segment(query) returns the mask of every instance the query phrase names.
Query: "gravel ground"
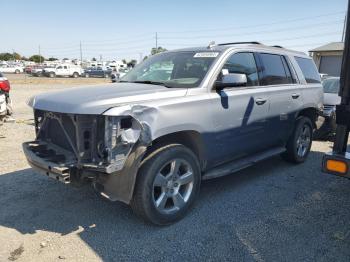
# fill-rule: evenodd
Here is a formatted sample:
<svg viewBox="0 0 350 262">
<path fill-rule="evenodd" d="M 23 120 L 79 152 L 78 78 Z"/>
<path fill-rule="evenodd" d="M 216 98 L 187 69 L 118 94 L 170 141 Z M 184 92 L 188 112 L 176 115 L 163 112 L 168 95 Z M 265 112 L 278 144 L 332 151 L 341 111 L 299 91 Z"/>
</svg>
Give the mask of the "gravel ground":
<svg viewBox="0 0 350 262">
<path fill-rule="evenodd" d="M 14 102 L 17 122 L 0 127 L 0 133 L 6 137 L 0 139 L 0 261 L 189 261 L 193 260 L 216 261 L 350 261 L 350 181 L 320 173 L 322 154 L 330 150 L 331 142 L 314 142 L 310 156 L 306 163 L 297 166 L 286 163 L 278 157 L 273 158 L 233 175 L 203 183 L 200 196 L 193 210 L 181 221 L 169 227 L 156 227 L 146 224 L 134 216 L 128 206 L 103 200 L 94 195 L 90 187 L 72 188 L 37 174 L 27 165 L 21 149 L 21 143 L 34 138 L 31 110 L 25 105 L 25 101 L 32 95 L 53 90 L 71 88 L 72 83 L 61 83 L 54 85 L 25 83 L 27 84 L 13 84 L 12 96 Z"/>
</svg>

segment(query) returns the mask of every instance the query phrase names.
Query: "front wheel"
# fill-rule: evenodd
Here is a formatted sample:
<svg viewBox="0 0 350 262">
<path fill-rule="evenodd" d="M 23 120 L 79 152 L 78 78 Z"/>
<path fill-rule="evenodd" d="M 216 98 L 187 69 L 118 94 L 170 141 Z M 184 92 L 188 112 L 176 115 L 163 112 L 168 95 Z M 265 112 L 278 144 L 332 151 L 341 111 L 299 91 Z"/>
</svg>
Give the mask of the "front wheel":
<svg viewBox="0 0 350 262">
<path fill-rule="evenodd" d="M 312 123 L 310 119 L 306 117 L 301 117 L 296 120 L 295 128 L 287 144 L 286 148 L 286 152 L 282 154 L 283 158 L 290 162 L 297 163 L 301 163 L 305 161 L 310 151 L 312 143 L 313 133 L 313 127 Z"/>
<path fill-rule="evenodd" d="M 182 145 L 176 144 L 171 144 L 158 149 L 149 155 L 141 164 L 138 174 L 133 197 L 131 205 L 134 212 L 149 222 L 159 225 L 167 225 L 175 222 L 184 217 L 194 201 L 199 191 L 200 186 L 201 176 L 198 160 L 192 151 Z"/>
<path fill-rule="evenodd" d="M 80 75 L 76 72 L 74 72 L 72 76 L 74 77 L 72 78 L 78 78 L 79 76 Z"/>
</svg>

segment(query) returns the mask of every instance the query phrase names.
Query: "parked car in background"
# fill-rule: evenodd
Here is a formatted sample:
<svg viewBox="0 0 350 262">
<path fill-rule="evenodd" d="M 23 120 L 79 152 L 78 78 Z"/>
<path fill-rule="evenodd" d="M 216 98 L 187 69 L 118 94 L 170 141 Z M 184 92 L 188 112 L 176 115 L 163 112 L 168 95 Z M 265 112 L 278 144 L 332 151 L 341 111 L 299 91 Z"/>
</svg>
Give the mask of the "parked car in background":
<svg viewBox="0 0 350 262">
<path fill-rule="evenodd" d="M 13 73 L 17 74 L 25 72 L 24 71 L 24 67 L 20 65 L 1 65 L 0 70 L 0 72 L 5 73 Z"/>
<path fill-rule="evenodd" d="M 116 82 L 129 72 L 129 69 L 125 68 L 119 68 L 121 69 L 112 72 L 111 75 L 111 80 L 112 82 Z"/>
<path fill-rule="evenodd" d="M 43 66 L 37 66 L 34 68 L 32 68 L 31 73 L 32 76 L 39 77 L 43 75 L 43 70 L 46 68 Z M 48 68 L 48 67 L 45 69 L 50 69 L 52 68 Z"/>
<path fill-rule="evenodd" d="M 10 116 L 12 113 L 12 103 L 9 95 L 10 91 L 10 84 L 7 78 L 0 72 L 0 122 L 2 122 L 6 117 L 10 117 Z"/>
<path fill-rule="evenodd" d="M 335 134 L 336 128 L 336 105 L 340 104 L 342 98 L 339 96 L 340 82 L 340 77 L 328 77 L 322 81 L 323 88 L 324 92 L 324 98 L 323 102 L 324 106 L 321 116 L 323 118 L 319 124 L 319 128 L 315 131 L 315 137 L 319 139 L 327 139 L 331 137 Z"/>
<path fill-rule="evenodd" d="M 36 73 L 44 68 L 43 67 L 42 65 L 29 65 L 25 67 L 24 72 L 28 74 L 31 74 Z"/>
<path fill-rule="evenodd" d="M 85 69 L 83 75 L 84 76 L 88 78 L 89 77 L 102 77 L 107 78 L 111 77 L 112 71 L 112 69 L 107 67 L 92 67 Z"/>
<path fill-rule="evenodd" d="M 76 78 L 80 76 L 84 73 L 84 70 L 79 66 L 72 64 L 63 64 L 52 68 L 45 68 L 42 72 L 42 74 L 48 77 L 54 77 L 58 76 L 63 77 L 71 77 Z"/>
</svg>

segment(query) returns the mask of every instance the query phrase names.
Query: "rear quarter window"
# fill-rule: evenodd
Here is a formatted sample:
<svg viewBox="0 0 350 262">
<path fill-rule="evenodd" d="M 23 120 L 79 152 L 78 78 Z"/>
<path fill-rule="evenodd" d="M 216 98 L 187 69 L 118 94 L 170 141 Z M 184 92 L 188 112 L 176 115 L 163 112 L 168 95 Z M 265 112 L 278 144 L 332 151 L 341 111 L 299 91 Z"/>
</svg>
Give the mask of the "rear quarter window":
<svg viewBox="0 0 350 262">
<path fill-rule="evenodd" d="M 298 64 L 302 72 L 307 83 L 321 83 L 321 81 L 320 76 L 316 67 L 312 59 L 297 57 L 295 57 L 296 61 Z"/>
<path fill-rule="evenodd" d="M 0 71 L 0 77 L 3 77 L 3 75 Z"/>
</svg>

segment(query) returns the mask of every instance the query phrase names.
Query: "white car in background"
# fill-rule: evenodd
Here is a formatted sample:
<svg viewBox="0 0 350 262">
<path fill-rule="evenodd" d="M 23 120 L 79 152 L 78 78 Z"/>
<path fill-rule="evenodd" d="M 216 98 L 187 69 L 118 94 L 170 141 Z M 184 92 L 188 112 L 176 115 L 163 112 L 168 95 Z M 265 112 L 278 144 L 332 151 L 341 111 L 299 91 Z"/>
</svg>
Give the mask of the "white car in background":
<svg viewBox="0 0 350 262">
<path fill-rule="evenodd" d="M 54 68 L 46 68 L 42 71 L 45 76 L 52 77 L 60 76 L 65 77 L 72 77 L 76 78 L 80 76 L 84 73 L 84 70 L 79 66 L 72 64 L 64 64 L 57 66 Z"/>
<path fill-rule="evenodd" d="M 0 71 L 3 73 L 13 73 L 17 74 L 25 72 L 24 71 L 24 67 L 20 65 L 1 65 L 0 67 Z"/>
</svg>

